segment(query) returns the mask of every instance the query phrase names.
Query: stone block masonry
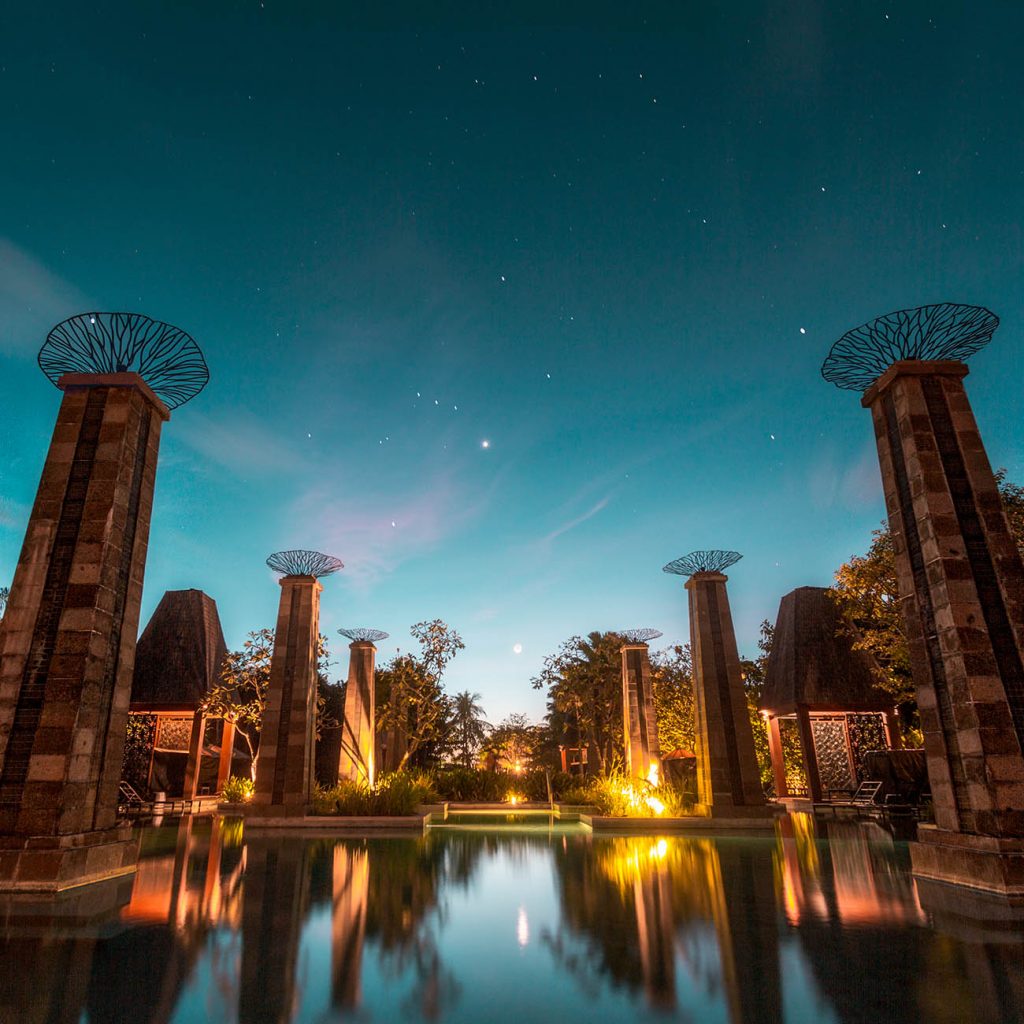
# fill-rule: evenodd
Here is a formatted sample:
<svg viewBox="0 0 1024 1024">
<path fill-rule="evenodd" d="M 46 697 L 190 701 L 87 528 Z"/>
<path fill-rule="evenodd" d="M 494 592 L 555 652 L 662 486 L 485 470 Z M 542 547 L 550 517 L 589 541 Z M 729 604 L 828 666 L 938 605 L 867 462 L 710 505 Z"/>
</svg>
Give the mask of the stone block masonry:
<svg viewBox="0 0 1024 1024">
<path fill-rule="evenodd" d="M 0 631 L 0 888 L 55 890 L 132 869 L 135 853 L 116 823 L 119 783 L 147 549 L 161 426 L 170 417 L 166 408 L 137 374 L 67 374 L 58 381 L 64 394 Z"/>
</svg>

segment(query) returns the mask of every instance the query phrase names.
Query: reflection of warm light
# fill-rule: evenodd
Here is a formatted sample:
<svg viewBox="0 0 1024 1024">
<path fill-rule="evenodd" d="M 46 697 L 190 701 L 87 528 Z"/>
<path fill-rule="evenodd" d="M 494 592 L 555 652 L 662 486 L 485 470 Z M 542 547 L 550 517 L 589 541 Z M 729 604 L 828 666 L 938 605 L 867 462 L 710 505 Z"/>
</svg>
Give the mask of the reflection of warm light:
<svg viewBox="0 0 1024 1024">
<path fill-rule="evenodd" d="M 663 860 L 667 854 L 668 846 L 666 839 L 662 838 L 653 846 L 649 849 L 649 857 L 652 859 Z"/>
<path fill-rule="evenodd" d="M 529 938 L 529 930 L 527 914 L 524 906 L 520 906 L 518 910 L 516 932 L 518 943 L 520 947 L 524 947 L 528 944 Z"/>
<path fill-rule="evenodd" d="M 659 785 L 659 764 L 655 761 L 651 764 L 647 779 L 654 788 Z"/>
</svg>

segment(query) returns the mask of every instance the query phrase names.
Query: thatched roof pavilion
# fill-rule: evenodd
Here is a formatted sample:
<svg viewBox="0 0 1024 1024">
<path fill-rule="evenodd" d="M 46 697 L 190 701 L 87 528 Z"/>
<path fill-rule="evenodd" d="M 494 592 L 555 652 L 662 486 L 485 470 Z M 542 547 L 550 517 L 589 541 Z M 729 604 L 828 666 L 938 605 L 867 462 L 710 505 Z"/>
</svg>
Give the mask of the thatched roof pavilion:
<svg viewBox="0 0 1024 1024">
<path fill-rule="evenodd" d="M 149 780 L 150 789 L 193 798 L 203 791 L 219 791 L 231 769 L 235 726 L 225 722 L 220 728 L 220 741 L 210 753 L 218 754 L 219 767 L 201 782 L 207 721 L 198 709 L 205 694 L 219 682 L 227 651 L 215 601 L 199 589 L 166 591 L 137 643 L 130 712 L 156 716 Z"/>
<path fill-rule="evenodd" d="M 201 590 L 166 591 L 137 643 L 131 702 L 132 710 L 159 711 L 194 711 L 208 690 L 218 682 L 227 650 L 215 601 Z"/>
<path fill-rule="evenodd" d="M 803 759 L 806 790 L 813 801 L 820 801 L 826 792 L 850 789 L 861 779 L 863 754 L 867 749 L 892 747 L 897 737 L 892 725 L 893 698 L 877 686 L 877 666 L 869 652 L 854 649 L 851 638 L 842 631 L 838 609 L 826 587 L 800 587 L 783 596 L 780 604 L 761 704 L 762 713 L 767 720 L 777 796 L 790 796 L 796 785 L 786 776 L 781 729 L 792 722 L 797 726 Z"/>
<path fill-rule="evenodd" d="M 767 667 L 761 708 L 776 715 L 792 714 L 801 705 L 813 710 L 891 710 L 893 698 L 877 687 L 876 664 L 869 652 L 853 649 L 851 637 L 842 633 L 838 610 L 827 589 L 807 586 L 798 588 L 785 595 L 780 603 L 772 648 Z"/>
</svg>

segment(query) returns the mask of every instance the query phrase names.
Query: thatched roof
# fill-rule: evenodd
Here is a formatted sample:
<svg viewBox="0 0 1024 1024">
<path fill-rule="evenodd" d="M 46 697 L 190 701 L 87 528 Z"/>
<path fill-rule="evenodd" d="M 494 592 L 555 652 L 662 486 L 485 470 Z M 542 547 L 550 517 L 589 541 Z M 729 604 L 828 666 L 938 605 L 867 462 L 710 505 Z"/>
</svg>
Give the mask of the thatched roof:
<svg viewBox="0 0 1024 1024">
<path fill-rule="evenodd" d="M 789 714 L 799 704 L 824 710 L 871 710 L 892 708 L 893 699 L 875 685 L 874 661 L 869 652 L 854 650 L 850 638 L 839 634 L 839 613 L 828 591 L 819 587 L 801 587 L 784 596 L 780 604 L 771 653 L 768 661 L 761 707 L 776 714 Z"/>
<path fill-rule="evenodd" d="M 226 653 L 226 646 L 215 601 L 199 589 L 165 592 L 137 644 L 131 702 L 132 710 L 194 709 L 208 690 L 217 683 Z"/>
</svg>

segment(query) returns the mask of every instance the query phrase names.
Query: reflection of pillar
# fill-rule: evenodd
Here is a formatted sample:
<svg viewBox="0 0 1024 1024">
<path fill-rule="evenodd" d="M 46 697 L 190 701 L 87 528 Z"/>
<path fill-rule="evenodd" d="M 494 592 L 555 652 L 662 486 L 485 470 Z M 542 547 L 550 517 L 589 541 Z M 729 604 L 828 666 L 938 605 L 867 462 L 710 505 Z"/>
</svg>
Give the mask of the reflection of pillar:
<svg viewBox="0 0 1024 1024">
<path fill-rule="evenodd" d="M 128 832 L 114 829 L 161 426 L 170 412 L 136 373 L 64 375 L 59 384 L 65 392 L 0 631 L 3 658 L 0 670 L 0 824 L 0 845 L 21 851 L 2 861 L 0 887 L 57 889 L 131 870 L 136 853 Z"/>
<path fill-rule="evenodd" d="M 369 641 L 355 641 L 350 644 L 350 663 L 345 695 L 338 777 L 373 785 L 375 780 L 375 645 Z"/>
<path fill-rule="evenodd" d="M 185 772 L 183 797 L 187 801 L 193 801 L 197 798 L 202 764 L 202 754 L 206 728 L 206 717 L 201 711 L 197 710 L 194 715 Z"/>
<path fill-rule="evenodd" d="M 234 722 L 224 719 L 222 723 L 221 746 L 218 767 L 216 786 L 216 793 L 222 793 L 225 783 L 232 773 L 232 764 L 236 727 Z"/>
<path fill-rule="evenodd" d="M 817 759 L 817 754 L 808 709 L 802 705 L 797 705 L 796 714 L 805 775 L 807 780 L 808 794 L 812 802 L 822 802 L 823 796 Z"/>
<path fill-rule="evenodd" d="M 778 928 L 775 912 L 766 912 L 775 905 L 775 879 L 773 862 L 756 845 L 734 843 L 712 846 L 714 860 L 720 863 L 719 889 L 713 896 L 714 921 L 718 939 L 730 1019 L 735 1024 L 772 1024 L 783 1019 Z"/>
<path fill-rule="evenodd" d="M 755 752 L 752 731 L 726 589 L 727 576 L 719 572 L 700 571 L 693 574 L 685 584 L 689 594 L 690 626 L 695 688 L 697 778 L 699 807 L 707 813 L 728 816 L 743 807 L 748 814 L 767 813 Z"/>
<path fill-rule="evenodd" d="M 1024 893 L 1024 802 L 1020 798 L 1024 759 L 1024 565 L 1007 524 L 999 493 L 962 382 L 968 368 L 958 361 L 900 361 L 889 367 L 864 394 L 862 404 L 872 410 L 904 618 L 922 726 L 937 827 L 922 827 L 911 853 L 916 874 L 1003 891 Z"/>
<path fill-rule="evenodd" d="M 282 588 L 261 738 L 253 804 L 263 813 L 293 815 L 302 815 L 310 799 L 315 747 L 315 734 L 320 584 L 315 577 L 286 575 L 279 580 Z"/>
<path fill-rule="evenodd" d="M 361 971 L 366 922 L 369 876 L 369 854 L 366 848 L 340 843 L 334 848 L 333 875 L 332 951 L 332 1006 L 344 1009 L 357 1009 L 361 1002 Z"/>
<path fill-rule="evenodd" d="M 239 1024 L 284 1024 L 293 1020 L 296 1000 L 296 968 L 308 893 L 308 846 L 298 838 L 247 838 L 245 884 L 242 914 L 242 953 L 238 1018 Z"/>
<path fill-rule="evenodd" d="M 660 752 L 651 683 L 647 643 L 627 643 L 622 646 L 623 707 L 626 768 L 628 775 L 649 780 L 657 784 L 660 767 Z"/>
<path fill-rule="evenodd" d="M 642 870 L 637 873 L 633 886 L 639 951 L 646 995 L 650 1005 L 663 1010 L 672 1010 L 676 1003 L 675 955 L 671 892 L 671 879 L 667 866 L 661 861 L 664 839 L 661 846 L 652 848 L 657 862 L 650 870 Z"/>
<path fill-rule="evenodd" d="M 781 799 L 789 796 L 784 755 L 779 722 L 778 718 L 774 715 L 769 715 L 767 719 L 768 744 L 772 767 L 776 798 Z"/>
</svg>

